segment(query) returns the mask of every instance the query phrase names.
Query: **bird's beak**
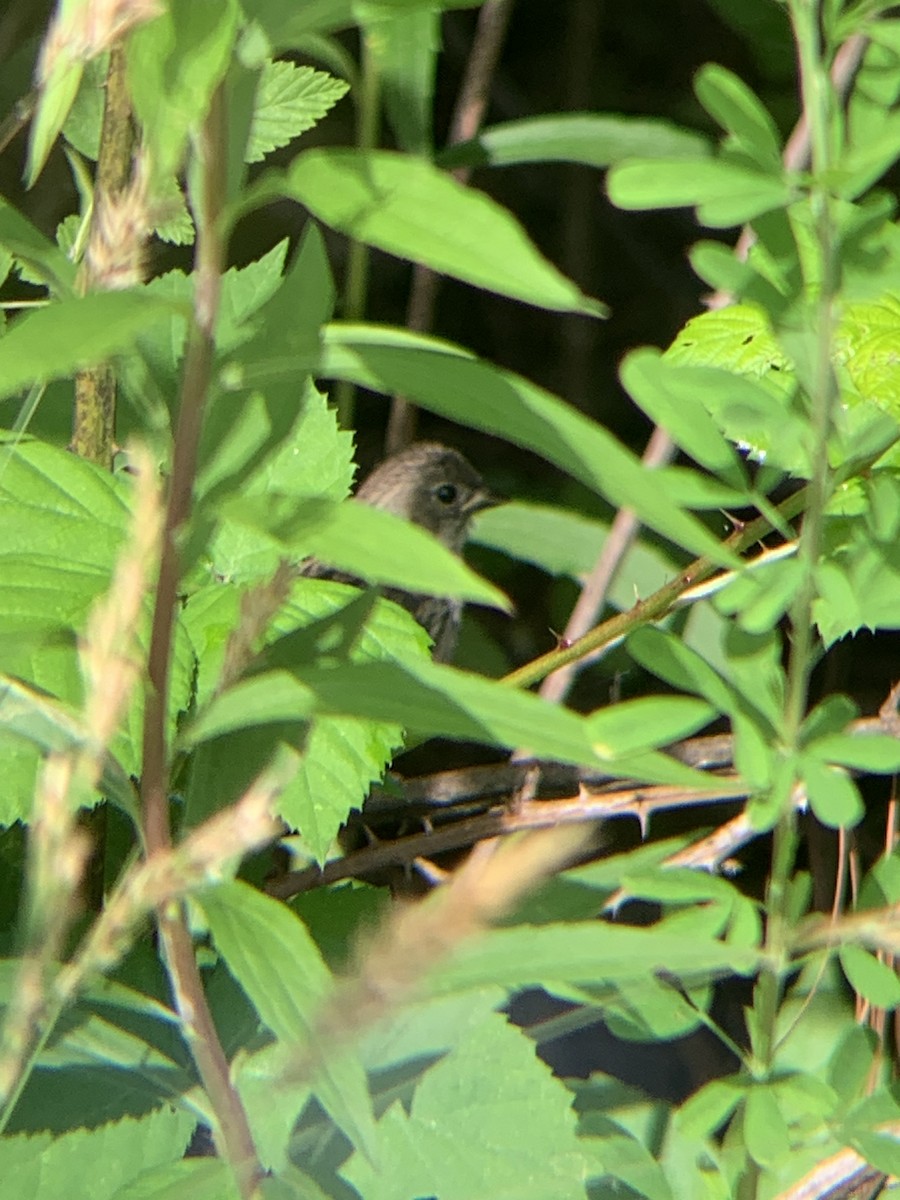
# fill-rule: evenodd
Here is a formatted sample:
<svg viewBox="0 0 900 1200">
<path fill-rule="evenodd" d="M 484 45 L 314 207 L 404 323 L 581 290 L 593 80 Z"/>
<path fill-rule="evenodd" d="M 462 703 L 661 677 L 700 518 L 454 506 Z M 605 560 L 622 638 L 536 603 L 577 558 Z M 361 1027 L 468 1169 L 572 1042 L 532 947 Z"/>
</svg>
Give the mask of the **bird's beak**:
<svg viewBox="0 0 900 1200">
<path fill-rule="evenodd" d="M 467 516 L 472 516 L 481 511 L 501 505 L 507 502 L 507 497 L 495 493 L 484 487 L 475 490 L 465 505 L 465 512 Z"/>
</svg>

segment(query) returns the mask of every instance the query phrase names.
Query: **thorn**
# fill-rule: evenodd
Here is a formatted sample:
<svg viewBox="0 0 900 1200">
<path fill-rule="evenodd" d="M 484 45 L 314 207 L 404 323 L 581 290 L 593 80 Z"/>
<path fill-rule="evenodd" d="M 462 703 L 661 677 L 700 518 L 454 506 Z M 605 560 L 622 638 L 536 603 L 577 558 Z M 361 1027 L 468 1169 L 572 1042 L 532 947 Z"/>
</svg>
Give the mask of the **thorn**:
<svg viewBox="0 0 900 1200">
<path fill-rule="evenodd" d="M 641 840 L 646 842 L 649 829 L 649 812 L 642 797 L 639 793 L 635 798 L 635 804 L 634 813 L 639 822 L 641 834 Z"/>
<path fill-rule="evenodd" d="M 438 866 L 437 864 L 423 856 L 418 856 L 414 859 L 412 864 L 421 876 L 428 882 L 434 886 L 438 886 L 446 881 L 449 877 L 451 873 Z"/>
</svg>

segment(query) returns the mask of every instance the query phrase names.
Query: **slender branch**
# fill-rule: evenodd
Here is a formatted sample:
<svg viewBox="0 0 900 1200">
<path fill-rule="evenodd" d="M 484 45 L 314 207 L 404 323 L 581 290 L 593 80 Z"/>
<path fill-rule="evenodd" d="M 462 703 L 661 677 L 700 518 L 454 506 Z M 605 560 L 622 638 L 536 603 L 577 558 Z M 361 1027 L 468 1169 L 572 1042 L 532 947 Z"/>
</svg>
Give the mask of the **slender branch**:
<svg viewBox="0 0 900 1200">
<path fill-rule="evenodd" d="M 710 776 L 709 790 L 692 790 L 673 785 L 628 786 L 624 790 L 595 794 L 584 789 L 578 795 L 556 800 L 528 800 L 513 812 L 505 807 L 437 829 L 388 842 L 378 843 L 326 865 L 288 873 L 269 882 L 266 889 L 274 896 L 283 898 L 346 878 L 355 877 L 389 866 L 412 862 L 420 855 L 428 856 L 470 845 L 483 840 L 529 830 L 592 822 L 624 816 L 636 818 L 644 829 L 651 813 L 670 809 L 747 799 L 749 792 L 746 784 L 736 776 Z"/>
<path fill-rule="evenodd" d="M 38 93 L 37 89 L 34 89 L 18 99 L 11 110 L 0 124 L 0 155 L 4 152 L 16 136 L 32 117 L 37 103 Z"/>
<path fill-rule="evenodd" d="M 801 582 L 789 611 L 790 637 L 781 742 L 786 764 L 772 797 L 780 806 L 774 831 L 771 864 L 765 895 L 767 964 L 760 973 L 755 994 L 754 1046 L 755 1072 L 766 1079 L 774 1068 L 778 1017 L 792 942 L 789 890 L 798 841 L 796 813 L 791 800 L 798 776 L 789 763 L 799 750 L 801 726 L 806 712 L 815 645 L 813 607 L 816 597 L 815 571 L 821 552 L 825 511 L 835 483 L 826 452 L 838 393 L 832 364 L 834 305 L 837 292 L 837 263 L 831 199 L 825 182 L 832 165 L 830 148 L 836 105 L 833 87 L 823 63 L 819 0 L 789 0 L 788 6 L 798 54 L 803 111 L 808 126 L 813 182 L 809 195 L 815 230 L 816 266 L 803 282 L 809 303 L 809 325 L 814 339 L 812 380 L 804 380 L 810 406 L 812 478 L 808 486 L 808 501 L 800 536 L 798 558 L 802 572 Z M 760 1193 L 761 1168 L 749 1155 L 737 1189 L 741 1200 L 754 1200 Z"/>
<path fill-rule="evenodd" d="M 719 567 L 711 558 L 704 556 L 694 561 L 675 578 L 644 600 L 638 601 L 630 611 L 619 614 L 595 627 L 570 645 L 564 645 L 526 664 L 503 677 L 503 682 L 517 687 L 526 687 L 544 678 L 552 672 L 584 658 L 618 640 L 642 625 L 655 621 L 666 615 L 684 593 L 713 575 Z M 725 550 L 739 554 L 772 532 L 771 522 L 764 516 L 736 529 L 722 544 Z M 790 522 L 805 508 L 808 491 L 804 488 L 787 498 L 777 509 L 784 522 Z"/>
<path fill-rule="evenodd" d="M 179 538 L 190 512 L 202 425 L 213 360 L 215 328 L 225 255 L 221 216 L 226 181 L 224 96 L 220 87 L 214 94 L 195 149 L 200 161 L 201 183 L 194 200 L 198 227 L 195 273 L 194 315 L 188 339 L 151 636 L 144 721 L 142 795 L 144 829 L 148 855 L 165 854 L 171 847 L 168 807 L 168 757 L 166 727 L 172 642 L 180 572 Z M 221 1153 L 233 1169 L 243 1196 L 250 1198 L 261 1174 L 246 1114 L 230 1079 L 229 1066 L 209 1010 L 183 909 L 179 903 L 166 902 L 157 909 L 157 921 L 177 1010 L 219 1127 L 215 1132 Z"/>
<path fill-rule="evenodd" d="M 640 522 L 634 510 L 626 508 L 618 511 L 595 565 L 586 580 L 563 633 L 563 639 L 568 644 L 585 636 L 594 624 L 605 603 L 610 588 L 626 555 L 637 535 Z M 539 690 L 543 697 L 552 702 L 562 702 L 569 690 L 579 669 L 592 661 L 590 655 L 578 661 L 570 662 L 545 678 Z M 642 459 L 643 466 L 648 469 L 666 465 L 674 456 L 675 446 L 665 430 L 657 425 L 652 434 Z"/>
<path fill-rule="evenodd" d="M 490 87 L 503 44 L 515 0 L 487 0 L 481 9 L 474 41 L 451 121 L 448 142 L 450 146 L 472 139 L 480 128 L 487 106 Z M 407 313 L 407 327 L 418 332 L 427 332 L 431 329 L 442 277 L 423 265 L 416 263 Z M 405 398 L 397 396 L 392 401 L 386 438 L 386 454 L 394 454 L 414 440 L 418 410 Z M 468 167 L 459 167 L 452 172 L 460 182 L 467 183 L 473 170 Z"/>
</svg>

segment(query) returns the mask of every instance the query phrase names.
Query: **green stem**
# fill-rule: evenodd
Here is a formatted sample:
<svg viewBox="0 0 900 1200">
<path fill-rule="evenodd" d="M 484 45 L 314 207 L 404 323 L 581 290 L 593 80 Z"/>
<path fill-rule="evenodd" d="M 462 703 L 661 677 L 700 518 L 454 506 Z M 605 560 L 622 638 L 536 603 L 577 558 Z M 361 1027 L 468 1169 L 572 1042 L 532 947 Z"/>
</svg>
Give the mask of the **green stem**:
<svg viewBox="0 0 900 1200">
<path fill-rule="evenodd" d="M 789 763 L 799 752 L 815 650 L 813 608 L 816 596 L 815 574 L 822 547 L 825 511 L 834 486 L 834 476 L 828 465 L 828 443 L 838 393 L 832 368 L 833 306 L 838 284 L 830 198 L 823 182 L 831 165 L 833 92 L 822 53 L 819 0 L 789 0 L 789 9 L 797 45 L 804 112 L 809 123 L 813 179 L 810 200 L 816 235 L 817 258 L 804 283 L 810 300 L 808 327 L 816 332 L 810 372 L 804 380 L 810 403 L 811 459 L 813 470 L 797 553 L 803 580 L 789 612 L 791 636 L 784 713 L 782 751 Z M 771 869 L 766 890 L 766 966 L 760 974 L 755 996 L 754 1074 L 760 1079 L 768 1078 L 774 1068 L 777 1022 L 791 946 L 789 919 L 789 889 L 797 845 L 796 810 L 790 795 L 797 778 L 795 770 L 787 771 L 781 783 L 781 810 L 774 831 Z M 763 1175 L 757 1163 L 749 1160 L 738 1190 L 739 1200 L 757 1200 Z"/>
<path fill-rule="evenodd" d="M 634 629 L 659 619 L 668 613 L 683 593 L 712 576 L 719 567 L 718 562 L 709 557 L 702 557 L 689 565 L 674 579 L 626 612 L 619 614 L 595 627 L 581 638 L 535 659 L 503 677 L 502 682 L 518 687 L 529 687 L 559 668 L 575 662 L 624 637 Z M 722 543 L 724 548 L 736 554 L 748 549 L 772 532 L 772 523 L 767 517 L 761 517 L 738 529 Z M 779 505 L 778 512 L 786 524 L 802 512 L 807 500 L 807 489 L 801 489 Z"/>
</svg>

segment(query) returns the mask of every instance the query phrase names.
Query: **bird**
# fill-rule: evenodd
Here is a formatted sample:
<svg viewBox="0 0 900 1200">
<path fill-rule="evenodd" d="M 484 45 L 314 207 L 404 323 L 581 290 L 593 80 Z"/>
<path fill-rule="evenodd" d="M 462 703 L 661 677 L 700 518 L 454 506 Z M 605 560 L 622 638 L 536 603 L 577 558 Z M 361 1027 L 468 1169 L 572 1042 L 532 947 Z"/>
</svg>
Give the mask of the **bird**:
<svg viewBox="0 0 900 1200">
<path fill-rule="evenodd" d="M 464 456 L 454 449 L 435 442 L 417 442 L 386 459 L 373 470 L 357 489 L 355 500 L 411 521 L 429 531 L 454 554 L 461 554 L 470 530 L 471 520 L 478 512 L 501 503 L 501 499 L 487 488 L 478 472 Z M 426 631 L 432 640 L 432 656 L 435 661 L 446 662 L 453 658 L 462 614 L 462 602 L 445 597 L 414 594 L 395 587 L 381 590 L 384 596 L 405 608 Z M 309 559 L 301 568 L 302 575 L 365 586 L 360 579 L 327 566 L 315 559 Z"/>
</svg>

